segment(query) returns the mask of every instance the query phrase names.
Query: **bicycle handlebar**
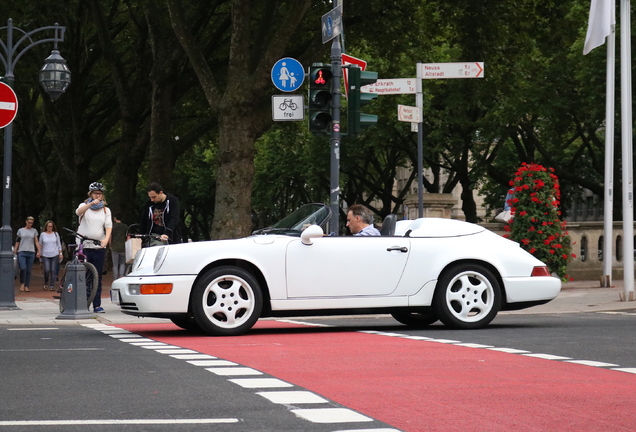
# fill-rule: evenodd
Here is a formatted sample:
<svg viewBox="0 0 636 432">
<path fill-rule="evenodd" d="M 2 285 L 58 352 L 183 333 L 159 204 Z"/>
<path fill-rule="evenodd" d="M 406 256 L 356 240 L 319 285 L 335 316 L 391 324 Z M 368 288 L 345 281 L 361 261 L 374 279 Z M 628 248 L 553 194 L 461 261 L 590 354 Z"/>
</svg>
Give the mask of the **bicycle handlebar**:
<svg viewBox="0 0 636 432">
<path fill-rule="evenodd" d="M 161 235 L 159 234 L 129 234 L 129 237 L 134 238 L 148 238 L 161 239 Z"/>
<path fill-rule="evenodd" d="M 83 241 L 90 241 L 94 243 L 96 245 L 101 246 L 101 240 L 100 240 L 89 238 L 74 231 L 65 227 L 62 228 L 67 231 Z"/>
</svg>

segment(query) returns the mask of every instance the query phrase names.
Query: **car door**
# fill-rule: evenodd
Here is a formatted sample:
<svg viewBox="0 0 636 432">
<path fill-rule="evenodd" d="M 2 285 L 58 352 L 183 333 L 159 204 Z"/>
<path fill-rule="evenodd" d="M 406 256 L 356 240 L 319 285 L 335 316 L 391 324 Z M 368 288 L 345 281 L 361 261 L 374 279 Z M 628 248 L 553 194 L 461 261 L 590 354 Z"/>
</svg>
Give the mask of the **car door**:
<svg viewBox="0 0 636 432">
<path fill-rule="evenodd" d="M 410 239 L 402 237 L 349 237 L 323 237 L 315 239 L 311 245 L 303 244 L 300 240 L 289 243 L 286 255 L 286 273 L 288 298 L 326 297 L 375 296 L 389 295 L 395 290 L 400 280 L 410 253 Z"/>
</svg>

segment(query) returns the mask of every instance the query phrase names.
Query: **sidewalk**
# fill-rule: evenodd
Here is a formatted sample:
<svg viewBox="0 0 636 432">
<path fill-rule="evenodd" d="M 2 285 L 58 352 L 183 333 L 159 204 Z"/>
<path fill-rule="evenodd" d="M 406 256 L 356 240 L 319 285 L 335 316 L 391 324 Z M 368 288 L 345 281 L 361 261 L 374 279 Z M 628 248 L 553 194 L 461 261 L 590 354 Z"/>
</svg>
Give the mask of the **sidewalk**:
<svg viewBox="0 0 636 432">
<path fill-rule="evenodd" d="M 111 271 L 102 277 L 102 306 L 106 313 L 93 314 L 95 318 L 77 320 L 61 319 L 55 319 L 60 315 L 59 300 L 52 297 L 60 295 L 53 291 L 44 291 L 43 286 L 44 279 L 41 267 L 36 263 L 33 270 L 30 288 L 30 292 L 19 292 L 19 279 L 14 280 L 15 303 L 19 310 L 0 310 L 0 324 L 23 325 L 40 325 L 44 326 L 81 323 L 82 324 L 97 322 L 107 324 L 150 323 L 167 323 L 166 319 L 146 318 L 141 318 L 123 314 L 117 305 L 112 304 L 110 300 L 110 288 L 113 279 Z"/>
<path fill-rule="evenodd" d="M 55 325 L 98 322 L 108 324 L 147 323 L 164 323 L 168 320 L 153 318 L 139 318 L 121 313 L 118 307 L 110 302 L 109 289 L 112 282 L 112 273 L 103 276 L 102 306 L 106 312 L 99 314 L 94 314 L 95 318 L 78 320 L 56 319 L 59 314 L 59 300 L 52 298 L 57 293 L 43 290 L 43 276 L 40 270 L 36 265 L 33 272 L 32 281 L 29 293 L 19 291 L 19 282 L 15 281 L 15 303 L 19 310 L 0 310 L 0 324 L 23 325 L 41 325 L 46 326 Z M 546 304 L 518 311 L 505 311 L 500 314 L 543 314 L 589 312 L 612 311 L 636 311 L 636 301 L 620 301 L 619 294 L 624 292 L 623 281 L 613 281 L 614 286 L 609 288 L 601 288 L 599 281 L 574 281 L 564 283 L 561 292 L 557 298 Z"/>
</svg>

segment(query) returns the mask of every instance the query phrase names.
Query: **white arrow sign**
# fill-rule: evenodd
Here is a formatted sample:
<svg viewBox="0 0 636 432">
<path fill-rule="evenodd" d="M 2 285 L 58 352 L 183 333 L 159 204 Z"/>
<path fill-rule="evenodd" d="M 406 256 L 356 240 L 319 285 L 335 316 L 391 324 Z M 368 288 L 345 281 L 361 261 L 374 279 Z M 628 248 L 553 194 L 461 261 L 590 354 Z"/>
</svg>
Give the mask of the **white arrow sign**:
<svg viewBox="0 0 636 432">
<path fill-rule="evenodd" d="M 474 62 L 472 63 L 422 63 L 418 64 L 420 67 L 419 76 L 423 79 L 438 79 L 461 78 L 484 78 L 484 62 Z"/>
<path fill-rule="evenodd" d="M 422 121 L 420 113 L 420 109 L 412 106 L 398 105 L 398 120 L 408 122 L 414 123 L 418 123 Z"/>
<path fill-rule="evenodd" d="M 370 93 L 386 95 L 397 94 L 416 94 L 416 78 L 397 78 L 395 79 L 379 79 L 373 84 L 362 86 L 360 91 L 363 93 Z"/>
</svg>

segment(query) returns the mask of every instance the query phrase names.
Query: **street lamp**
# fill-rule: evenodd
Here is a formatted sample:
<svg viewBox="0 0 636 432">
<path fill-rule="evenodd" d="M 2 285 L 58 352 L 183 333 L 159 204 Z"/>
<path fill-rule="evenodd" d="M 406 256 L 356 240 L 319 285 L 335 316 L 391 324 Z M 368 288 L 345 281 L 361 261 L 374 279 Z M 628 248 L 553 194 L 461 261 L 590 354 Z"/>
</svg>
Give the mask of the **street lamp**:
<svg viewBox="0 0 636 432">
<path fill-rule="evenodd" d="M 13 20 L 9 19 L 6 27 L 1 27 L 0 31 L 6 30 L 6 43 L 0 38 L 0 60 L 5 67 L 4 82 L 13 88 L 14 80 L 14 66 L 25 52 L 37 45 L 50 42 L 54 42 L 54 48 L 39 73 L 39 79 L 42 86 L 52 99 L 56 100 L 70 86 L 71 74 L 64 60 L 57 49 L 57 43 L 64 41 L 65 27 L 56 25 L 43 27 L 27 32 L 13 26 Z M 10 123 L 4 129 L 3 199 L 2 204 L 2 226 L 0 230 L 0 310 L 11 310 L 20 309 L 15 305 L 14 282 L 14 270 L 12 244 L 11 211 L 12 168 L 12 124 Z M 45 31 L 53 31 L 53 36 L 33 41 L 32 36 Z M 14 30 L 22 35 L 14 45 L 13 38 Z"/>
</svg>

